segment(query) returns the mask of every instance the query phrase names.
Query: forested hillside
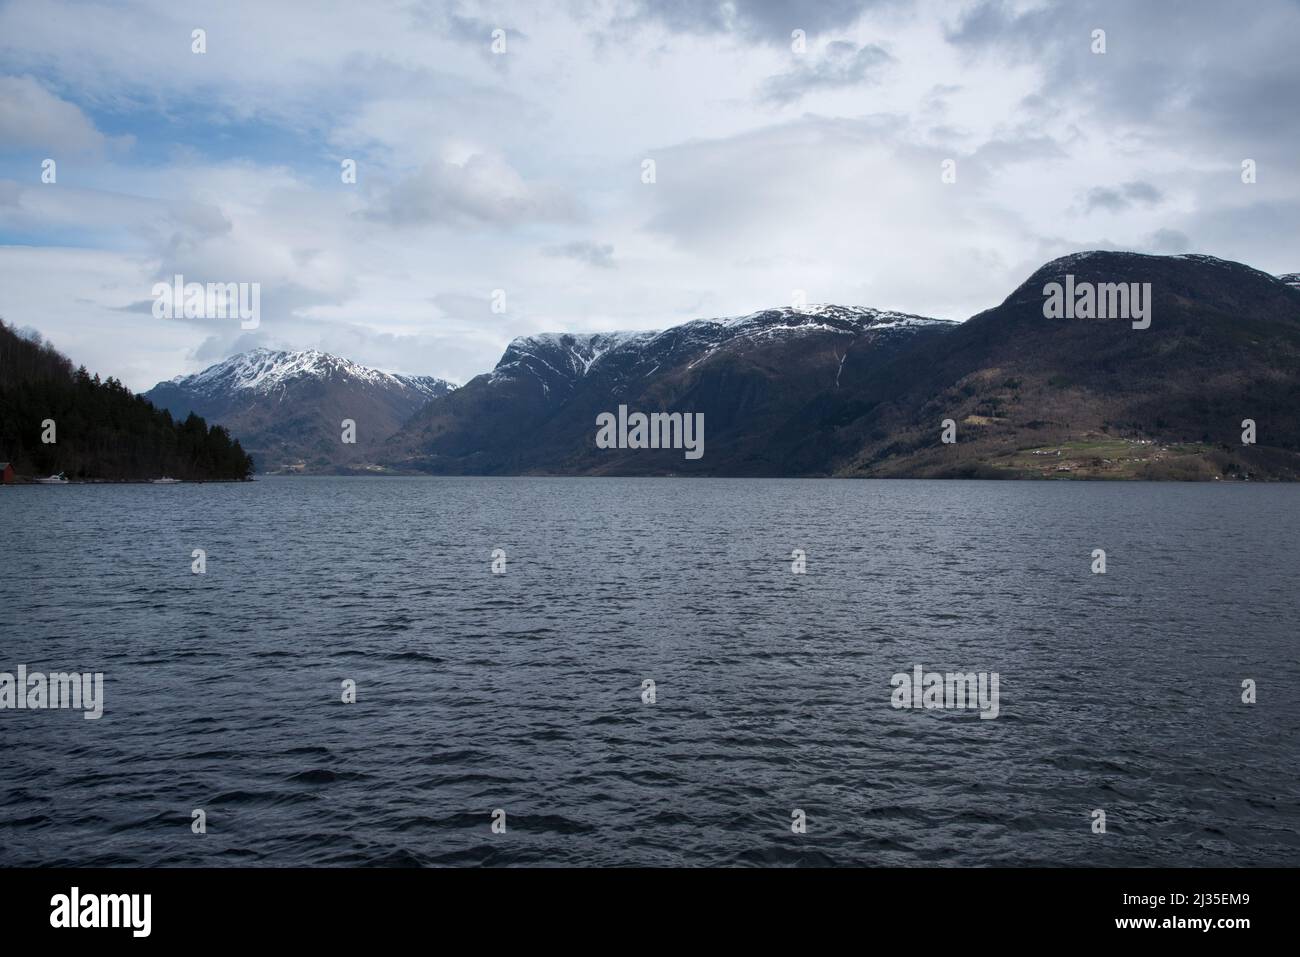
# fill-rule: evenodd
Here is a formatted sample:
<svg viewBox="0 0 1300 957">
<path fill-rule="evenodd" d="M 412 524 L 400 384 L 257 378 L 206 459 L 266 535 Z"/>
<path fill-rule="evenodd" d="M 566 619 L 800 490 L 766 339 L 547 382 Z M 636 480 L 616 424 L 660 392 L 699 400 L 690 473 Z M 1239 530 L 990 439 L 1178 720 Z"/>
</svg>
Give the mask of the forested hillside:
<svg viewBox="0 0 1300 957">
<path fill-rule="evenodd" d="M 63 471 L 69 479 L 150 479 L 165 475 L 184 480 L 246 479 L 254 469 L 251 457 L 219 425 L 209 428 L 205 420 L 193 414 L 179 422 L 111 377 L 102 381 L 83 367 L 74 369 L 72 362 L 37 335 L 23 336 L 0 320 L 0 461 L 11 461 L 19 476 L 41 476 Z M 54 422 L 54 443 L 41 441 L 47 419 Z"/>
</svg>

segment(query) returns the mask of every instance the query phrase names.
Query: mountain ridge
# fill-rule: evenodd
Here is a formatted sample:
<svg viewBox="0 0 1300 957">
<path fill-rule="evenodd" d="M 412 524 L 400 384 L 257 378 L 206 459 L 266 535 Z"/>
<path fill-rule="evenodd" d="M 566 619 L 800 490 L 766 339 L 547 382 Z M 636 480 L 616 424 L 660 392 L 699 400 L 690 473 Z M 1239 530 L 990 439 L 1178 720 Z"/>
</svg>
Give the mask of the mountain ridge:
<svg viewBox="0 0 1300 957">
<path fill-rule="evenodd" d="M 344 413 L 329 402 L 314 445 L 301 457 L 309 469 L 447 474 L 580 474 L 825 475 L 877 477 L 1299 477 L 1300 421 L 1287 409 L 1300 400 L 1300 272 L 1274 276 L 1244 264 L 1203 254 L 1164 255 L 1084 249 L 1038 266 L 998 304 L 960 323 L 890 310 L 829 304 L 779 307 L 728 317 L 695 319 L 657 331 L 541 332 L 512 338 L 494 367 L 457 388 L 438 379 L 378 372 L 313 349 L 295 353 L 255 350 L 150 390 L 185 389 L 192 400 L 210 393 L 310 401 L 294 384 L 340 378 L 367 389 L 398 389 L 403 405 L 353 449 L 340 449 L 333 418 Z M 595 419 L 622 406 L 631 411 L 704 413 L 707 454 L 695 463 L 668 449 L 597 449 Z M 1149 284 L 1153 324 L 1142 330 L 1123 320 L 1047 318 L 1045 291 L 1068 278 L 1071 284 Z M 1269 424 L 1257 448 L 1233 448 L 1231 424 L 1256 407 Z M 939 422 L 956 422 L 959 440 L 950 448 L 940 441 Z"/>
<path fill-rule="evenodd" d="M 1167 256 L 1088 249 L 1053 259 L 1034 270 L 999 304 L 959 323 L 878 310 L 831 306 L 766 310 L 732 319 L 696 320 L 658 332 L 615 335 L 576 363 L 550 351 L 578 341 L 561 334 L 515 340 L 494 371 L 468 382 L 458 394 L 432 401 L 385 444 L 379 456 L 391 469 L 449 474 L 648 474 L 1158 478 L 1299 477 L 1300 423 L 1289 410 L 1300 398 L 1300 286 L 1240 263 L 1202 254 Z M 707 453 L 695 464 L 663 450 L 596 449 L 594 417 L 622 405 L 631 410 L 705 412 Z M 1044 286 L 1069 276 L 1083 283 L 1150 283 L 1153 325 L 1145 330 L 1104 319 L 1047 319 Z M 1235 447 L 1233 430 L 1251 411 L 1269 423 L 1257 447 Z M 939 424 L 950 417 L 958 426 L 958 442 L 942 444 Z"/>
<path fill-rule="evenodd" d="M 454 474 L 536 472 L 558 474 L 595 468 L 596 474 L 674 473 L 682 469 L 700 471 L 699 463 L 683 464 L 679 453 L 659 449 L 651 456 L 615 454 L 594 463 L 586 459 L 594 447 L 591 425 L 596 415 L 626 402 L 650 412 L 699 406 L 710 423 L 712 445 L 738 468 L 779 475 L 786 466 L 774 461 L 759 463 L 763 456 L 753 448 L 753 429 L 786 428 L 791 415 L 824 388 L 838 388 L 868 373 L 871 367 L 915 339 L 940 334 L 956 325 L 948 321 L 874 308 L 827 305 L 776 308 L 720 319 L 697 319 L 664 330 L 610 334 L 544 334 L 514 339 L 492 372 L 477 376 L 455 393 L 429 403 L 377 452 L 381 460 L 391 468 Z"/>
<path fill-rule="evenodd" d="M 433 398 L 455 384 L 432 376 L 412 376 L 367 367 L 348 359 L 314 349 L 302 350 L 274 350 L 267 348 L 256 348 L 230 357 L 195 373 L 178 375 L 166 381 L 172 385 L 188 388 L 194 391 L 210 391 L 214 386 L 236 390 L 268 391 L 301 376 L 327 377 L 334 374 L 348 375 L 372 383 L 391 382 L 425 391 Z"/>
</svg>

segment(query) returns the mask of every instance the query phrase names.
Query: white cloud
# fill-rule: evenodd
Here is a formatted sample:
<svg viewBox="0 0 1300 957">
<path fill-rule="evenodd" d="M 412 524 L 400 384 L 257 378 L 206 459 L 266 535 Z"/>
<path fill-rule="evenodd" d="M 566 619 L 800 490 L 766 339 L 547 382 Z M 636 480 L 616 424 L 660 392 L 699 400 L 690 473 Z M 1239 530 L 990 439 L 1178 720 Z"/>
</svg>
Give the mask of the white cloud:
<svg viewBox="0 0 1300 957">
<path fill-rule="evenodd" d="M 395 185 L 372 214 L 396 225 L 429 224 L 452 226 L 494 225 L 508 227 L 534 222 L 568 222 L 578 216 L 578 203 L 555 187 L 527 181 L 499 155 L 473 151 L 460 162 L 435 158 Z"/>
<path fill-rule="evenodd" d="M 62 156 L 99 153 L 109 147 L 123 148 L 131 144 L 128 137 L 110 138 L 101 133 L 79 107 L 53 94 L 32 76 L 0 76 L 0 151 L 32 150 L 42 152 L 56 160 Z"/>
</svg>

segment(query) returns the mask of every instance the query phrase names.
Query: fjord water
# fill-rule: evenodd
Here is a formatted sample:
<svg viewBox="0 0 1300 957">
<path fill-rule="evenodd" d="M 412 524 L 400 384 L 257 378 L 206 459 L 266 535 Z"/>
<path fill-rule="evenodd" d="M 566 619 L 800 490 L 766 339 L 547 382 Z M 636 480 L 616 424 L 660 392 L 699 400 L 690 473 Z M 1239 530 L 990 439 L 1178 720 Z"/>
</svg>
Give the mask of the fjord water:
<svg viewBox="0 0 1300 957">
<path fill-rule="evenodd" d="M 103 671 L 106 709 L 97 722 L 71 711 L 0 711 L 0 865 L 735 864 L 956 865 L 1294 865 L 1300 862 L 1300 664 L 1297 659 L 1300 487 L 1268 485 L 621 479 L 297 478 L 236 484 L 0 488 L 0 670 Z M 920 664 L 933 671 L 998 671 L 1001 715 L 891 709 L 890 676 Z M 191 574 L 192 549 L 207 550 L 207 575 Z M 1091 574 L 1092 549 L 1107 550 L 1107 575 Z M 1258 682 L 1258 704 L 1241 703 L 1242 679 Z M 807 551 L 807 574 L 791 574 L 793 548 Z M 794 808 L 807 812 L 807 834 L 790 832 Z M 207 812 L 207 834 L 191 833 L 192 810 Z M 1106 811 L 1107 834 L 1091 833 L 1093 809 Z M 356 680 L 357 703 L 341 703 L 343 680 Z M 506 573 L 492 575 L 490 553 L 506 551 Z M 505 835 L 490 830 L 496 808 L 507 811 Z M 644 678 L 656 682 L 656 703 L 641 702 Z"/>
</svg>

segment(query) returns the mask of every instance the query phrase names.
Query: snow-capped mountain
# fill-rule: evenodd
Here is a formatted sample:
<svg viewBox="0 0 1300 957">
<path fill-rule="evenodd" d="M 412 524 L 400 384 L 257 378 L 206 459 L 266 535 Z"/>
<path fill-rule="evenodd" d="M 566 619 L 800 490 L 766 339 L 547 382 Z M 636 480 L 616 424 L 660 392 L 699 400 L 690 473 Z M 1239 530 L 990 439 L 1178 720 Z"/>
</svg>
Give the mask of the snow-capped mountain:
<svg viewBox="0 0 1300 957">
<path fill-rule="evenodd" d="M 1276 277 L 1283 282 L 1293 287 L 1300 288 L 1300 272 L 1292 272 L 1294 273 L 1282 274 Z"/>
<path fill-rule="evenodd" d="M 326 468 L 363 461 L 370 450 L 387 438 L 424 404 L 453 390 L 455 385 L 430 376 L 411 376 L 377 370 L 317 350 L 287 351 L 260 349 L 233 356 L 198 373 L 159 383 L 144 396 L 181 419 L 192 411 L 229 429 L 253 456 L 260 471 L 289 467 Z M 342 442 L 344 418 L 356 423 L 354 444 Z"/>
<path fill-rule="evenodd" d="M 380 456 L 396 466 L 443 472 L 493 472 L 586 470 L 595 466 L 583 460 L 590 456 L 595 415 L 626 403 L 631 408 L 704 412 L 709 422 L 711 455 L 715 462 L 729 455 L 751 455 L 754 438 L 787 425 L 793 412 L 823 393 L 851 387 L 887 359 L 922 339 L 948 332 L 956 323 L 908 314 L 855 307 L 824 305 L 767 309 L 743 316 L 696 320 L 661 331 L 582 334 L 552 332 L 513 339 L 492 372 L 478 377 L 456 392 L 430 403 L 395 436 Z M 675 470 L 681 462 L 681 453 L 665 453 L 650 470 Z M 623 468 L 621 457 L 600 456 L 600 466 L 615 472 Z M 778 470 L 778 462 L 751 464 L 752 468 Z"/>
<path fill-rule="evenodd" d="M 231 357 L 196 374 L 174 377 L 169 383 L 197 395 L 221 395 L 244 391 L 266 394 L 282 390 L 303 378 L 350 380 L 379 388 L 404 389 L 431 398 L 444 394 L 455 386 L 443 380 L 429 376 L 410 376 L 378 370 L 316 350 L 294 351 L 278 351 L 261 348 Z"/>
</svg>

